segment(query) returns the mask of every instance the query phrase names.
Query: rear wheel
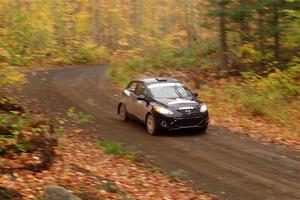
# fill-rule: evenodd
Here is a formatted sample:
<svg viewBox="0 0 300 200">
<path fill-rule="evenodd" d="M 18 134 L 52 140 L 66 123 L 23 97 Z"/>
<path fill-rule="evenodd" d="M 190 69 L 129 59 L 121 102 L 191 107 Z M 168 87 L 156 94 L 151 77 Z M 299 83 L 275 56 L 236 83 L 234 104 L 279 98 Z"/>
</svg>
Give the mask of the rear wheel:
<svg viewBox="0 0 300 200">
<path fill-rule="evenodd" d="M 158 129 L 155 118 L 154 117 L 152 114 L 149 114 L 146 120 L 146 124 L 147 132 L 151 135 L 156 135 L 158 133 Z"/>
<path fill-rule="evenodd" d="M 123 122 L 124 120 L 124 122 L 128 120 L 128 115 L 126 110 L 126 106 L 123 104 L 121 104 L 119 108 L 119 117 Z"/>
</svg>

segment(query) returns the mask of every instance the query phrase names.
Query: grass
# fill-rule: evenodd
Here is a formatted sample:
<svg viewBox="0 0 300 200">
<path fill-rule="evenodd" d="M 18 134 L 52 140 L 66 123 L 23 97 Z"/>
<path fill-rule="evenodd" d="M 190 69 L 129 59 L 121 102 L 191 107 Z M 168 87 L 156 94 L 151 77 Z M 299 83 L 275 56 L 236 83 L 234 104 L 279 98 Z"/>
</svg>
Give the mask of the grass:
<svg viewBox="0 0 300 200">
<path fill-rule="evenodd" d="M 270 74 L 266 77 L 250 78 L 246 77 L 242 81 L 234 80 L 221 80 L 216 83 L 218 84 L 203 87 L 203 90 L 199 91 L 201 97 L 209 104 L 210 112 L 216 120 L 225 124 L 229 124 L 227 119 L 231 119 L 231 125 L 241 127 L 243 131 L 255 131 L 262 135 L 270 135 L 271 134 L 283 137 L 300 137 L 300 128 L 297 123 L 300 119 L 300 100 L 299 96 L 300 92 L 300 86 L 297 82 L 297 74 L 300 69 L 292 68 L 286 71 L 276 71 Z"/>
<path fill-rule="evenodd" d="M 99 184 L 99 189 L 102 190 L 106 191 L 105 192 L 117 194 L 124 194 L 124 193 L 121 188 L 116 185 L 113 181 L 107 180 L 109 181 L 106 181 L 100 185 Z"/>
<path fill-rule="evenodd" d="M 92 116 L 86 113 L 84 113 L 80 111 L 78 111 L 78 109 L 74 107 L 70 107 L 67 112 L 67 116 L 72 119 L 73 122 L 77 124 L 88 124 L 92 122 L 93 118 Z"/>
<path fill-rule="evenodd" d="M 186 171 L 182 169 L 177 169 L 179 170 L 175 170 L 170 173 L 170 176 L 171 180 L 175 181 L 186 180 L 187 180 L 187 173 Z"/>
<path fill-rule="evenodd" d="M 44 134 L 47 133 L 51 134 L 51 126 L 47 117 L 43 115 L 33 115 L 32 113 L 28 112 L 21 113 L 20 111 L 15 111 L 5 112 L 0 110 L 0 153 L 14 153 L 31 152 L 36 148 L 32 141 L 33 137 L 44 137 Z"/>
<path fill-rule="evenodd" d="M 3 200 L 10 200 L 17 199 L 21 199 L 21 195 L 18 192 L 6 189 L 7 188 L 0 187 L 0 199 Z"/>
<path fill-rule="evenodd" d="M 164 174 L 164 173 L 163 169 L 160 168 L 156 166 L 153 166 L 151 169 L 152 172 L 157 173 Z"/>
<path fill-rule="evenodd" d="M 121 157 L 125 157 L 130 159 L 133 160 L 135 159 L 136 153 L 130 149 L 126 148 L 128 149 L 123 148 L 120 143 L 110 140 L 105 140 L 101 141 L 97 141 L 96 143 L 96 147 L 103 149 L 106 153 Z"/>
</svg>

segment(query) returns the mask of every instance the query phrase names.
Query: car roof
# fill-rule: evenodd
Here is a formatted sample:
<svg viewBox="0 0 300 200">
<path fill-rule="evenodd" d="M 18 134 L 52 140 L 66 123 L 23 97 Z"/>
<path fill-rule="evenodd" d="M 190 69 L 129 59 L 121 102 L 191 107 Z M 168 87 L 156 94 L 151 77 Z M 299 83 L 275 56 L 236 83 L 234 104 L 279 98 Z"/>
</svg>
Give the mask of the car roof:
<svg viewBox="0 0 300 200">
<path fill-rule="evenodd" d="M 166 82 L 181 82 L 176 79 L 167 77 L 142 77 L 144 78 L 139 78 L 134 81 L 139 81 L 149 84 L 157 83 Z"/>
</svg>

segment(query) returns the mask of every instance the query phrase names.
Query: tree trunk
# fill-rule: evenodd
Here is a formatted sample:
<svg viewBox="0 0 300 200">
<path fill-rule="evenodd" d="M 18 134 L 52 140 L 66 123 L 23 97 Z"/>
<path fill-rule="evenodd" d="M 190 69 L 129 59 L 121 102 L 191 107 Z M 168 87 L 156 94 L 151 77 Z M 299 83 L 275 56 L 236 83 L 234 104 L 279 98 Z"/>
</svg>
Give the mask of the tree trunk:
<svg viewBox="0 0 300 200">
<path fill-rule="evenodd" d="M 249 25 L 247 21 L 246 14 L 247 13 L 243 10 L 241 10 L 240 13 L 240 17 L 239 21 L 241 33 L 240 34 L 241 41 L 249 40 L 249 37 L 248 36 L 250 35 L 249 30 L 250 32 L 249 27 Z M 247 3 L 247 1 L 245 0 L 239 0 L 240 7 L 243 8 Z"/>
<path fill-rule="evenodd" d="M 187 33 L 188 45 L 191 46 L 191 44 L 197 41 L 197 32 L 195 20 L 195 11 L 194 7 L 193 2 L 190 1 L 192 0 L 183 0 L 185 1 L 181 2 L 183 6 L 184 10 L 184 20 L 183 25 L 186 32 Z"/>
<path fill-rule="evenodd" d="M 223 15 L 222 14 L 219 18 L 219 22 L 220 36 L 221 52 L 222 60 L 222 68 L 225 69 L 228 65 L 228 50 L 227 39 L 226 22 L 226 17 Z"/>
<path fill-rule="evenodd" d="M 63 14 L 61 9 L 60 11 L 59 9 L 61 5 L 59 5 L 58 0 L 55 0 L 51 1 L 51 9 L 54 21 L 53 24 L 54 33 L 53 33 L 55 40 L 59 47 L 63 47 L 66 46 L 65 35 L 65 29 L 66 25 L 65 22 L 65 18 L 63 18 Z M 67 6 L 65 2 L 64 1 L 63 5 L 65 8 Z"/>
<path fill-rule="evenodd" d="M 279 16 L 278 5 L 274 5 L 273 23 L 273 29 L 275 29 L 274 34 L 274 57 L 276 61 L 279 61 L 280 59 L 280 39 L 279 22 Z"/>
<path fill-rule="evenodd" d="M 141 43 L 141 37 L 143 25 L 143 20 L 144 8 L 144 4 L 143 0 L 134 0 L 135 6 L 134 4 L 135 18 L 135 33 L 136 31 L 135 38 L 135 42 L 136 46 L 139 46 Z"/>
<path fill-rule="evenodd" d="M 91 32 L 92 30 L 92 37 L 95 43 L 99 46 L 101 42 L 101 29 L 100 25 L 101 15 L 101 0 L 93 0 L 93 8 L 92 23 Z"/>
<path fill-rule="evenodd" d="M 264 13 L 263 9 L 258 9 L 258 18 L 259 16 L 258 22 L 258 26 L 259 30 L 258 31 L 259 43 L 259 47 L 260 51 L 262 54 L 263 56 L 265 53 L 265 45 L 264 30 L 265 32 L 264 23 Z"/>
</svg>

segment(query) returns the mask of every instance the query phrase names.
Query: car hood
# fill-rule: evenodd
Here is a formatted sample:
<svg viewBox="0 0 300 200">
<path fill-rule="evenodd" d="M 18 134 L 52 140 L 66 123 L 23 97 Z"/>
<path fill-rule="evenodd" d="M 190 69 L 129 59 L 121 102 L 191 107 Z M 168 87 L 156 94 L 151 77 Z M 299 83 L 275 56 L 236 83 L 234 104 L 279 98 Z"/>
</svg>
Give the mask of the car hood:
<svg viewBox="0 0 300 200">
<path fill-rule="evenodd" d="M 201 104 L 201 102 L 199 100 L 191 98 L 177 98 L 175 99 L 159 99 L 155 100 L 155 102 L 173 110 L 182 109 L 197 109 L 199 108 L 199 104 Z"/>
</svg>

